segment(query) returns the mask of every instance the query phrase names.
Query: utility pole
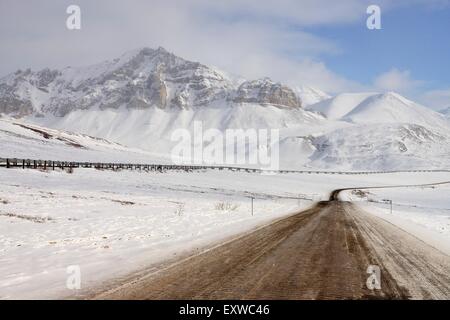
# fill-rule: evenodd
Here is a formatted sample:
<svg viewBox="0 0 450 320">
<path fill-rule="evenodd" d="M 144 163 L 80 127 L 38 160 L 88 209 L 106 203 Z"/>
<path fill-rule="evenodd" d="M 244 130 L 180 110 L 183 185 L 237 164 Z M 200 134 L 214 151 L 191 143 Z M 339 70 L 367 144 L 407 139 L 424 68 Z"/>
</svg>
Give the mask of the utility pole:
<svg viewBox="0 0 450 320">
<path fill-rule="evenodd" d="M 253 206 L 254 199 L 255 198 L 251 197 L 251 211 L 252 217 L 254 213 L 253 212 L 254 204 Z"/>
</svg>

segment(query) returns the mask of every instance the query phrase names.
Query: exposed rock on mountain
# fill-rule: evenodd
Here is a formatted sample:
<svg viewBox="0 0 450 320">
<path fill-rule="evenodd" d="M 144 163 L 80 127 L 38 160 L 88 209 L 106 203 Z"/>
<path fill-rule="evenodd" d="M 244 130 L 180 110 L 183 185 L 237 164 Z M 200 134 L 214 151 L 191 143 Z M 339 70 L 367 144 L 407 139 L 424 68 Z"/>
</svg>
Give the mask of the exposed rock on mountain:
<svg viewBox="0 0 450 320">
<path fill-rule="evenodd" d="M 301 102 L 292 89 L 279 83 L 275 83 L 268 78 L 261 79 L 252 81 L 246 81 L 240 85 L 233 100 L 236 103 L 247 103 L 268 104 L 281 106 L 295 108 L 301 108 Z"/>
</svg>

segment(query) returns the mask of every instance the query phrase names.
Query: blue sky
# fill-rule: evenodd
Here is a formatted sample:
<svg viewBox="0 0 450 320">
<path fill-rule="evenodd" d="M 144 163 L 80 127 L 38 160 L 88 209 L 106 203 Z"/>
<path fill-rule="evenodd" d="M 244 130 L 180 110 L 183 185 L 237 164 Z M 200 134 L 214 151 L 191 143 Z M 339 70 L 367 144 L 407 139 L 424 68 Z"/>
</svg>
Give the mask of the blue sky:
<svg viewBox="0 0 450 320">
<path fill-rule="evenodd" d="M 251 79 L 268 76 L 275 80 L 293 86 L 308 85 L 333 94 L 352 91 L 396 91 L 435 109 L 450 106 L 450 0 L 230 0 L 222 1 L 200 0 L 59 0 L 43 0 L 30 2 L 10 0 L 1 0 L 0 5 L 0 38 L 2 42 L 0 58 L 0 76 L 27 67 L 34 69 L 86 65 L 117 57 L 127 51 L 144 46 L 155 48 L 161 46 L 183 58 L 218 67 L 228 73 Z M 75 3 L 81 7 L 81 30 L 71 31 L 66 28 L 66 7 Z M 380 5 L 382 30 L 370 30 L 366 29 L 367 7 L 372 4 Z"/>
<path fill-rule="evenodd" d="M 423 88 L 430 88 L 450 85 L 450 7 L 429 8 L 417 5 L 405 7 L 390 11 L 382 12 L 382 30 L 371 30 L 361 27 L 364 23 L 364 17 L 352 25 L 312 27 L 306 29 L 311 33 L 337 42 L 342 49 L 342 53 L 331 55 L 323 54 L 323 58 L 331 69 L 337 73 L 370 86 L 374 76 L 394 67 L 400 70 L 409 70 L 413 77 L 423 82 Z"/>
</svg>

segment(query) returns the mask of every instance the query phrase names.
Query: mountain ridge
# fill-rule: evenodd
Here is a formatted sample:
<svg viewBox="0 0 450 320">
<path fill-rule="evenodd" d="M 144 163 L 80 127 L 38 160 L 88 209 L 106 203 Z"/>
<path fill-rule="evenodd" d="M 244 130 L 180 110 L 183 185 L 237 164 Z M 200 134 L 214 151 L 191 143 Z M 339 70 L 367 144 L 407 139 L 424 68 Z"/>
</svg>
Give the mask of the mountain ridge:
<svg viewBox="0 0 450 320">
<path fill-rule="evenodd" d="M 310 106 L 307 108 L 320 113 L 329 119 L 336 120 L 347 121 L 355 123 L 411 123 L 433 127 L 438 126 L 444 128 L 449 128 L 445 120 L 443 115 L 408 99 L 395 92 L 389 92 L 381 93 L 370 92 L 366 93 L 344 93 Z"/>
<path fill-rule="evenodd" d="M 246 80 L 237 84 L 216 68 L 206 66 L 198 62 L 189 61 L 179 57 L 161 47 L 154 49 L 145 47 L 126 52 L 118 58 L 83 67 L 67 67 L 60 70 L 46 68 L 37 71 L 19 70 L 0 79 L 0 113 L 21 117 L 35 114 L 39 116 L 50 114 L 57 116 L 64 116 L 74 110 L 101 109 L 117 109 L 124 106 L 130 109 L 144 109 L 152 107 L 182 109 L 209 106 L 218 106 L 243 103 L 269 104 L 289 108 L 302 108 L 301 95 L 314 95 L 313 99 L 319 100 L 327 95 L 315 89 L 296 90 L 286 85 L 265 78 L 254 80 Z"/>
</svg>

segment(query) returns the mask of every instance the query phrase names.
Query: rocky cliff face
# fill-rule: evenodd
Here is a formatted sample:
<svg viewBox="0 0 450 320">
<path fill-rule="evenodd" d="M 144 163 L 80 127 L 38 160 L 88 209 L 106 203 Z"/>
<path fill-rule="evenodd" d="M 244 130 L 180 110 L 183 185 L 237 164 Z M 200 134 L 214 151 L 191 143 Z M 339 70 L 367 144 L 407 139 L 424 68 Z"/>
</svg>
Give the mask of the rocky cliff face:
<svg viewBox="0 0 450 320">
<path fill-rule="evenodd" d="M 33 95 L 31 91 L 35 91 L 35 95 L 48 95 L 48 84 L 52 83 L 59 74 L 57 70 L 44 69 L 37 72 L 33 72 L 29 69 L 24 71 L 20 70 L 0 80 L 0 113 L 12 114 L 18 116 L 23 116 L 31 114 L 35 111 L 35 104 L 32 98 Z"/>
<path fill-rule="evenodd" d="M 267 78 L 243 83 L 238 87 L 221 72 L 196 62 L 188 61 L 176 56 L 162 48 L 155 49 L 143 48 L 125 54 L 119 58 L 88 67 L 74 68 L 69 67 L 62 70 L 45 69 L 35 72 L 28 70 L 16 72 L 0 79 L 0 113 L 21 117 L 32 114 L 41 115 L 49 113 L 58 116 L 63 116 L 72 111 L 82 109 L 117 109 L 122 107 L 130 109 L 163 108 L 188 108 L 240 103 L 269 104 L 280 107 L 301 108 L 301 100 L 292 89 L 279 83 L 274 82 Z"/>
<path fill-rule="evenodd" d="M 301 102 L 292 89 L 279 83 L 275 83 L 268 78 L 258 80 L 248 81 L 241 84 L 237 90 L 235 95 L 232 100 L 236 103 L 245 103 L 268 104 L 284 107 L 299 108 L 301 107 Z"/>
</svg>

